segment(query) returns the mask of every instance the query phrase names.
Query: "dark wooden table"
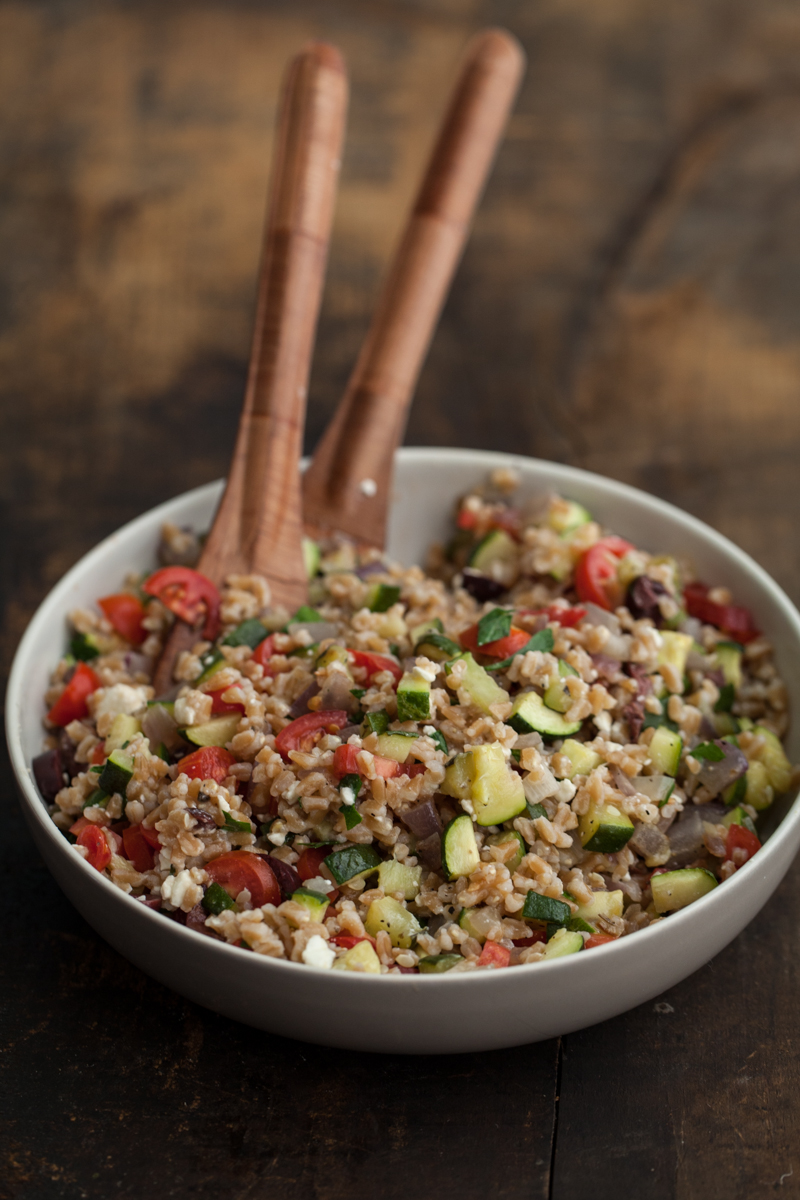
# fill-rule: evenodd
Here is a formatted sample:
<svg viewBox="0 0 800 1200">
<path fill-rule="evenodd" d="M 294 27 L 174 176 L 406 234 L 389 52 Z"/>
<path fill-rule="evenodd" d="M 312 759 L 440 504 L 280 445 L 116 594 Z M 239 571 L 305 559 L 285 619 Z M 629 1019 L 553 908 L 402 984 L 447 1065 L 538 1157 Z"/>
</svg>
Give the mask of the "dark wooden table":
<svg viewBox="0 0 800 1200">
<path fill-rule="evenodd" d="M 374 293 L 465 40 L 479 25 L 504 22 L 522 39 L 531 62 L 519 103 L 417 394 L 407 441 L 508 449 L 575 463 L 631 482 L 678 503 L 736 539 L 800 599 L 798 455 L 800 415 L 800 9 L 785 0 L 261 0 L 118 0 L 0 1 L 0 328 L 3 650 L 6 664 L 34 607 L 65 569 L 107 532 L 154 503 L 224 472 L 242 394 L 278 79 L 283 63 L 308 36 L 330 37 L 344 49 L 353 76 L 349 137 L 311 393 L 308 442 L 312 446 L 341 391 L 373 302 Z M 762 913 L 723 954 L 668 995 L 604 1025 L 549 1043 L 465 1057 L 406 1059 L 330 1051 L 258 1033 L 197 1008 L 147 979 L 103 944 L 68 905 L 41 864 L 21 823 L 8 766 L 3 767 L 0 1199 L 23 1200 L 190 1197 L 301 1200 L 627 1197 L 694 1200 L 798 1193 L 798 875 L 791 873 Z"/>
</svg>

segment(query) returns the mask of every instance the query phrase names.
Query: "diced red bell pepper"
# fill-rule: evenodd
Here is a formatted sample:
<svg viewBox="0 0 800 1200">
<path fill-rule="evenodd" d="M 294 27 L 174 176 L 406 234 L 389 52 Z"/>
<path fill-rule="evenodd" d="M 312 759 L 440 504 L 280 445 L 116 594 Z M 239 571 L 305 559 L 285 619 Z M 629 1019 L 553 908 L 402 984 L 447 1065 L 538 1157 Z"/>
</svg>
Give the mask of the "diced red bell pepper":
<svg viewBox="0 0 800 1200">
<path fill-rule="evenodd" d="M 513 627 L 507 636 L 482 645 L 478 645 L 478 625 L 477 623 L 464 630 L 459 636 L 460 643 L 463 649 L 492 658 L 503 659 L 512 656 L 528 643 L 531 634 L 523 630 Z"/>
<path fill-rule="evenodd" d="M 729 604 L 720 604 L 708 598 L 709 586 L 699 582 L 691 582 L 684 587 L 684 604 L 689 615 L 718 628 L 740 643 L 747 644 L 760 635 L 750 610 L 745 607 Z"/>
<path fill-rule="evenodd" d="M 584 949 L 589 949 L 618 940 L 616 936 L 607 934 L 597 933 L 593 933 L 586 941 L 584 945 Z"/>
<path fill-rule="evenodd" d="M 98 605 L 117 633 L 134 645 L 139 645 L 145 640 L 147 633 L 142 624 L 145 613 L 144 607 L 138 597 L 130 593 L 118 593 L 98 600 Z"/>
<path fill-rule="evenodd" d="M 295 867 L 300 877 L 304 882 L 319 875 L 322 862 L 331 852 L 331 845 L 322 847 L 308 848 L 301 853 Z"/>
<path fill-rule="evenodd" d="M 335 945 L 347 949 L 351 949 L 360 942 L 366 941 L 370 942 L 374 949 L 376 945 L 375 940 L 368 936 L 337 935 L 337 936 L 330 938 L 330 942 Z"/>
<path fill-rule="evenodd" d="M 374 653 L 355 650 L 350 650 L 355 666 L 365 668 L 367 675 L 367 684 L 371 681 L 372 677 L 379 672 L 390 671 L 398 684 L 404 672 L 397 661 L 386 656 Z"/>
<path fill-rule="evenodd" d="M 233 754 L 222 747 L 213 746 L 200 748 L 181 759 L 177 765 L 179 774 L 184 774 L 191 778 L 204 779 L 212 779 L 221 784 L 229 774 L 231 766 L 237 761 Z"/>
<path fill-rule="evenodd" d="M 624 539 L 614 536 L 609 536 L 601 539 L 582 554 L 575 568 L 575 587 L 580 599 L 585 602 L 590 602 L 609 611 L 621 603 L 623 598 L 623 590 L 618 581 L 618 560 L 635 547 Z"/>
<path fill-rule="evenodd" d="M 265 859 L 256 854 L 240 850 L 227 853 L 205 864 L 205 868 L 211 880 L 219 884 L 235 899 L 240 892 L 246 889 L 250 892 L 251 900 L 254 907 L 260 907 L 266 903 L 277 905 L 281 904 L 281 891 L 275 875 Z"/>
<path fill-rule="evenodd" d="M 87 822 L 87 826 L 82 829 L 77 836 L 77 844 L 85 848 L 88 852 L 86 858 L 90 865 L 102 873 L 110 862 L 112 857 L 112 853 L 102 828 Z"/>
<path fill-rule="evenodd" d="M 333 770 L 339 780 L 347 774 L 363 774 L 358 764 L 357 757 L 360 752 L 360 748 L 348 743 L 336 748 L 334 755 Z M 377 755 L 373 755 L 373 763 L 376 775 L 388 779 L 400 774 L 403 769 L 400 764 L 393 760 Z"/>
<path fill-rule="evenodd" d="M 729 828 L 726 838 L 725 847 L 725 859 L 733 862 L 737 869 L 752 858 L 761 847 L 761 843 L 758 837 L 751 831 L 740 825 L 732 824 Z"/>
<path fill-rule="evenodd" d="M 478 960 L 478 966 L 492 966 L 497 968 L 508 967 L 510 963 L 511 953 L 510 949 L 493 941 L 487 941 L 484 945 L 480 956 Z"/>
<path fill-rule="evenodd" d="M 275 653 L 275 642 L 274 635 L 270 635 L 258 644 L 253 652 L 252 660 L 261 666 L 264 670 L 265 674 L 273 674 L 269 664 L 270 660 Z"/>
<path fill-rule="evenodd" d="M 88 711 L 87 698 L 102 685 L 101 680 L 85 662 L 79 662 L 64 690 L 47 715 L 47 720 L 55 725 L 64 726 L 87 715 Z"/>
<path fill-rule="evenodd" d="M 326 733 L 335 733 L 349 723 L 351 717 L 343 709 L 323 712 L 311 712 L 294 720 L 281 730 L 275 740 L 275 747 L 287 762 L 290 751 L 309 750 L 317 740 L 317 736 Z"/>
<path fill-rule="evenodd" d="M 143 873 L 153 870 L 154 862 L 154 850 L 148 839 L 143 836 L 141 825 L 131 825 L 122 832 L 122 840 L 126 856 L 138 872 Z"/>
<path fill-rule="evenodd" d="M 220 594 L 214 583 L 201 573 L 184 566 L 168 566 L 154 572 L 141 586 L 148 595 L 154 596 L 180 619 L 193 626 L 203 619 L 202 637 L 214 641 L 219 631 Z"/>
</svg>

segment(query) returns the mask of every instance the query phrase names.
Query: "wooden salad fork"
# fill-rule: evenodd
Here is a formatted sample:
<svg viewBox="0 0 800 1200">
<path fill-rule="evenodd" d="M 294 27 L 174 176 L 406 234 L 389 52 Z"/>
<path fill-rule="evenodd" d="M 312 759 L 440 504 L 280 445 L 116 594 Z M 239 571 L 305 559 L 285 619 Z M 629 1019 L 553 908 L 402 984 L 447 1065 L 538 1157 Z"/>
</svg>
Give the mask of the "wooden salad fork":
<svg viewBox="0 0 800 1200">
<path fill-rule="evenodd" d="M 299 465 L 311 355 L 322 291 L 343 138 L 348 92 L 344 62 L 334 46 L 313 42 L 292 60 L 284 80 L 261 265 L 255 325 L 244 404 L 226 487 L 196 569 L 219 587 L 228 575 L 256 573 L 269 580 L 272 603 L 294 611 L 307 597 L 307 574 L 304 562 Z M 181 651 L 192 648 L 202 629 L 177 619 L 156 668 L 154 683 L 157 696 L 172 686 L 174 664 Z"/>
<path fill-rule="evenodd" d="M 381 292 L 373 321 L 341 402 L 303 477 L 303 514 L 310 537 L 343 534 L 359 543 L 383 549 L 392 484 L 394 453 L 403 436 L 412 395 L 524 69 L 525 56 L 518 42 L 503 29 L 489 29 L 477 35 L 469 46 L 425 174 Z"/>
</svg>

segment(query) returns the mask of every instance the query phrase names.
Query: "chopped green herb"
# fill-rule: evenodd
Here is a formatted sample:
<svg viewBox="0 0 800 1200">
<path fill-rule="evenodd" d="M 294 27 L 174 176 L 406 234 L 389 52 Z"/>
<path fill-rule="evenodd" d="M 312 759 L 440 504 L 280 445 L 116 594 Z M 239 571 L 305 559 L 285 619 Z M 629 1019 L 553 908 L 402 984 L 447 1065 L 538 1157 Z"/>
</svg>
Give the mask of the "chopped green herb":
<svg viewBox="0 0 800 1200">
<path fill-rule="evenodd" d="M 392 654 L 395 658 L 399 660 L 401 656 L 400 647 L 395 643 L 390 643 L 390 650 Z"/>
<path fill-rule="evenodd" d="M 90 773 L 100 773 L 104 770 L 103 765 L 95 765 L 90 768 Z"/>
<path fill-rule="evenodd" d="M 260 620 L 253 618 L 242 622 L 224 638 L 222 644 L 230 646 L 239 646 L 246 645 L 254 650 L 267 635 L 267 630 Z"/>
<path fill-rule="evenodd" d="M 217 915 L 224 910 L 238 911 L 237 905 L 227 892 L 220 884 L 213 882 L 208 887 L 201 901 L 203 908 L 212 915 Z"/>
<path fill-rule="evenodd" d="M 552 630 L 548 628 L 535 633 L 529 640 L 527 644 L 513 655 L 495 664 L 488 665 L 485 669 L 489 671 L 498 671 L 507 669 L 515 657 L 530 651 L 551 652 L 554 646 L 554 639 Z"/>
<path fill-rule="evenodd" d="M 534 820 L 543 817 L 547 817 L 547 812 L 543 805 L 539 803 L 535 804 L 526 803 L 528 819 Z"/>
<path fill-rule="evenodd" d="M 438 730 L 430 726 L 425 726 L 423 732 L 432 739 L 438 748 L 446 754 L 449 753 L 449 748 L 443 734 Z"/>
<path fill-rule="evenodd" d="M 162 741 L 158 746 L 156 753 L 159 758 L 168 763 L 170 760 L 170 756 L 166 746 Z"/>
<path fill-rule="evenodd" d="M 509 636 L 513 614 L 511 610 L 496 607 L 482 617 L 478 622 L 477 643 L 479 647 Z"/>
<path fill-rule="evenodd" d="M 714 707 L 714 711 L 718 713 L 730 713 L 736 697 L 733 683 L 727 683 L 721 688 L 719 698 Z"/>
<path fill-rule="evenodd" d="M 360 776 L 354 773 L 343 776 L 340 780 L 338 786 L 340 792 L 344 789 L 349 790 L 353 796 L 353 802 L 358 798 L 362 785 L 362 780 Z"/>
<path fill-rule="evenodd" d="M 724 751 L 713 742 L 706 742 L 699 745 L 690 751 L 691 756 L 697 759 L 712 762 L 722 761 L 725 756 Z"/>
<path fill-rule="evenodd" d="M 106 808 L 110 797 L 107 793 L 98 788 L 91 793 L 82 806 L 83 810 L 90 807 Z"/>
<path fill-rule="evenodd" d="M 644 716 L 643 728 L 656 728 L 664 726 L 673 733 L 679 733 L 679 726 L 664 714 L 657 714 L 646 712 Z"/>
<path fill-rule="evenodd" d="M 366 694 L 367 689 L 361 688 L 354 688 L 350 690 L 352 696 L 359 700 Z"/>
<path fill-rule="evenodd" d="M 338 811 L 344 815 L 345 821 L 346 829 L 350 830 L 362 822 L 362 818 L 355 806 L 343 804 Z"/>
<path fill-rule="evenodd" d="M 250 820 L 241 821 L 235 820 L 229 812 L 225 812 L 225 822 L 223 828 L 229 831 L 242 832 L 252 832 L 252 826 Z"/>
<path fill-rule="evenodd" d="M 322 620 L 320 613 L 313 608 L 307 605 L 302 605 L 296 612 L 292 618 L 290 623 L 314 623 Z"/>
</svg>

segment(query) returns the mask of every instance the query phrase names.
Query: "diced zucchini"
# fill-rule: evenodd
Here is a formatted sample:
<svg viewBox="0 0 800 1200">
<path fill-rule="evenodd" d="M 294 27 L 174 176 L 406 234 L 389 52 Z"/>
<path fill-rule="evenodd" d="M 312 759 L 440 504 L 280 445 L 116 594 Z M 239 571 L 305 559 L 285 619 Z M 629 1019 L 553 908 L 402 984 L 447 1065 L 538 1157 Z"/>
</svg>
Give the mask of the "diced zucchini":
<svg viewBox="0 0 800 1200">
<path fill-rule="evenodd" d="M 591 934 L 596 932 L 596 928 L 579 916 L 573 916 L 568 922 L 565 928 L 573 932 L 585 932 Z"/>
<path fill-rule="evenodd" d="M 385 709 L 367 712 L 364 717 L 364 733 L 366 734 L 371 732 L 381 734 L 387 732 L 389 724 L 389 716 Z"/>
<path fill-rule="evenodd" d="M 600 917 L 619 917 L 623 916 L 624 894 L 620 889 L 612 891 L 599 891 L 593 892 L 591 900 L 587 903 L 578 903 L 577 915 L 585 920 L 590 922 Z"/>
<path fill-rule="evenodd" d="M 314 667 L 315 671 L 324 669 L 331 666 L 335 661 L 349 667 L 350 659 L 348 651 L 344 646 L 337 643 L 333 643 L 315 660 Z"/>
<path fill-rule="evenodd" d="M 381 733 L 378 738 L 376 752 L 379 756 L 393 760 L 401 764 L 406 763 L 417 735 L 405 733 L 401 731 Z"/>
<path fill-rule="evenodd" d="M 430 716 L 430 706 L 431 686 L 430 682 L 418 675 L 415 670 L 404 673 L 397 687 L 397 713 L 399 722 L 428 720 Z"/>
<path fill-rule="evenodd" d="M 210 678 L 218 671 L 228 664 L 224 655 L 217 647 L 213 647 L 200 657 L 200 662 L 203 669 L 201 674 L 195 682 L 196 687 L 205 682 Z"/>
<path fill-rule="evenodd" d="M 581 526 L 592 520 L 591 516 L 586 508 L 577 502 L 565 500 L 560 503 L 551 506 L 546 521 L 547 525 L 562 536 L 568 535 Z"/>
<path fill-rule="evenodd" d="M 561 925 L 565 925 L 572 915 L 571 907 L 565 902 L 539 894 L 532 890 L 528 890 L 521 915 L 524 920 L 534 920 Z"/>
<path fill-rule="evenodd" d="M 125 798 L 128 784 L 133 777 L 134 763 L 133 757 L 128 755 L 123 750 L 119 749 L 113 751 L 109 756 L 98 778 L 98 787 L 109 795 L 118 794 Z"/>
<path fill-rule="evenodd" d="M 704 868 L 687 868 L 652 876 L 651 883 L 653 902 L 656 912 L 661 913 L 675 911 L 692 903 L 708 893 L 717 886 L 717 881 L 713 874 Z"/>
<path fill-rule="evenodd" d="M 527 851 L 524 840 L 516 830 L 506 830 L 490 835 L 486 840 L 486 844 L 490 846 L 494 845 L 498 846 L 513 843 L 515 847 L 514 855 L 505 861 L 504 865 L 512 875 L 517 869 Z"/>
<path fill-rule="evenodd" d="M 306 569 L 307 576 L 309 580 L 313 579 L 320 571 L 321 557 L 321 552 L 318 544 L 312 538 L 304 537 L 302 541 L 302 548 L 304 564 Z"/>
<path fill-rule="evenodd" d="M 672 667 L 682 679 L 685 672 L 687 660 L 693 645 L 693 639 L 690 635 L 668 630 L 661 630 L 662 644 L 658 653 L 657 662 L 659 666 L 668 665 Z"/>
<path fill-rule="evenodd" d="M 468 565 L 483 574 L 508 587 L 514 583 L 518 575 L 519 550 L 513 538 L 503 530 L 492 530 L 479 543 L 471 554 Z"/>
<path fill-rule="evenodd" d="M 588 813 L 580 818 L 580 835 L 582 847 L 592 852 L 603 853 L 614 853 L 622 849 L 633 834 L 634 828 L 632 821 L 615 806 L 609 803 L 591 806 Z"/>
<path fill-rule="evenodd" d="M 368 589 L 366 605 L 373 613 L 384 613 L 400 600 L 401 586 L 388 584 L 383 582 L 377 582 Z"/>
<path fill-rule="evenodd" d="M 470 875 L 480 864 L 480 857 L 471 817 L 467 814 L 461 814 L 453 819 L 446 827 L 442 836 L 442 862 L 443 872 L 448 880 Z"/>
<path fill-rule="evenodd" d="M 126 714 L 118 714 L 113 720 L 110 731 L 104 742 L 105 753 L 109 755 L 114 751 L 122 747 L 140 733 L 142 728 L 140 722 L 136 717 Z"/>
<path fill-rule="evenodd" d="M 442 633 L 430 631 L 415 643 L 414 655 L 423 655 L 436 663 L 444 663 L 460 655 L 460 646 Z"/>
<path fill-rule="evenodd" d="M 666 803 L 672 794 L 675 786 L 675 780 L 671 776 L 663 774 L 655 774 L 647 776 L 636 776 L 631 781 L 637 792 L 646 796 L 660 806 Z"/>
<path fill-rule="evenodd" d="M 485 942 L 492 929 L 497 925 L 501 918 L 500 914 L 496 908 L 489 906 L 474 907 L 464 907 L 459 916 L 458 923 L 469 935 L 481 943 Z"/>
<path fill-rule="evenodd" d="M 426 634 L 433 633 L 444 634 L 444 627 L 442 622 L 438 617 L 410 628 L 409 634 L 412 644 L 416 646 L 417 643 L 421 641 Z"/>
<path fill-rule="evenodd" d="M 732 825 L 739 825 L 747 829 L 758 837 L 756 828 L 754 823 L 745 809 L 738 805 L 727 813 L 720 823 L 727 829 Z"/>
<path fill-rule="evenodd" d="M 464 652 L 456 657 L 452 662 L 445 664 L 445 672 L 448 677 L 454 661 L 462 661 L 466 663 L 466 671 L 462 681 L 462 685 L 475 705 L 490 716 L 490 707 L 495 704 L 507 702 L 509 698 L 508 693 L 496 683 L 483 667 L 476 663 L 470 652 Z"/>
<path fill-rule="evenodd" d="M 323 860 L 325 865 L 338 886 L 347 883 L 355 879 L 365 877 L 378 869 L 382 860 L 373 846 L 350 844 L 334 851 Z"/>
<path fill-rule="evenodd" d="M 715 648 L 716 665 L 722 670 L 726 684 L 731 684 L 738 692 L 742 684 L 742 647 L 736 642 L 719 642 Z"/>
<path fill-rule="evenodd" d="M 440 786 L 440 791 L 444 794 L 460 800 L 471 798 L 473 771 L 472 755 L 468 752 L 464 752 L 457 755 L 451 764 L 446 768 L 444 781 Z"/>
<path fill-rule="evenodd" d="M 526 800 L 521 776 L 510 769 L 499 742 L 475 746 L 469 753 L 472 760 L 472 778 L 471 797 L 477 822 L 481 826 L 498 825 L 511 820 L 526 809 Z"/>
<path fill-rule="evenodd" d="M 569 722 L 559 713 L 548 707 L 541 696 L 536 691 L 526 691 L 518 694 L 513 703 L 512 712 L 506 722 L 519 733 L 538 732 L 546 737 L 557 738 L 567 737 L 580 729 L 581 721 Z"/>
<path fill-rule="evenodd" d="M 224 910 L 238 911 L 238 906 L 234 900 L 220 884 L 212 882 L 208 887 L 201 901 L 203 908 L 212 915 L 217 915 Z"/>
<path fill-rule="evenodd" d="M 240 714 L 223 714 L 199 725 L 189 727 L 180 731 L 182 736 L 187 740 L 200 747 L 207 747 L 214 746 L 223 747 L 230 742 L 237 732 L 240 720 Z"/>
<path fill-rule="evenodd" d="M 365 939 L 359 942 L 334 961 L 333 965 L 334 969 L 377 974 L 381 974 L 381 963 L 371 942 Z"/>
<path fill-rule="evenodd" d="M 762 736 L 765 740 L 765 745 L 757 753 L 757 757 L 766 767 L 770 785 L 776 794 L 782 794 L 788 790 L 791 782 L 792 768 L 779 739 L 774 733 L 760 725 L 754 728 L 753 733 Z"/>
<path fill-rule="evenodd" d="M 407 910 L 402 903 L 389 896 L 372 902 L 365 921 L 366 932 L 374 938 L 382 929 L 389 934 L 393 947 L 409 948 L 416 937 L 423 929 L 414 914 Z"/>
<path fill-rule="evenodd" d="M 292 893 L 291 900 L 307 908 L 313 922 L 322 923 L 329 904 L 327 896 L 322 893 L 306 888 L 301 888 Z"/>
<path fill-rule="evenodd" d="M 464 961 L 461 955 L 454 954 L 450 953 L 424 957 L 420 959 L 418 965 L 420 973 L 443 973 L 451 969 L 458 964 Z"/>
<path fill-rule="evenodd" d="M 70 644 L 70 651 L 74 658 L 80 661 L 88 662 L 99 656 L 102 652 L 99 644 L 99 640 L 97 636 L 91 633 L 76 633 L 72 638 Z"/>
<path fill-rule="evenodd" d="M 739 804 L 745 800 L 748 783 L 746 774 L 737 779 L 727 788 L 722 792 L 722 798 L 727 805 Z"/>
<path fill-rule="evenodd" d="M 649 747 L 649 756 L 656 773 L 674 776 L 676 775 L 680 765 L 683 743 L 680 735 L 669 730 L 665 725 L 661 725 L 656 730 Z"/>
<path fill-rule="evenodd" d="M 583 950 L 584 940 L 580 932 L 571 932 L 564 928 L 560 928 L 548 942 L 543 955 L 542 959 L 552 959 L 572 954 Z"/>
<path fill-rule="evenodd" d="M 558 660 L 559 678 L 551 683 L 545 691 L 543 697 L 545 705 L 549 708 L 560 713 L 566 713 L 572 705 L 573 701 L 565 681 L 568 676 L 578 676 L 578 672 L 563 660 Z"/>
<path fill-rule="evenodd" d="M 770 784 L 768 768 L 762 761 L 756 760 L 751 763 L 746 772 L 745 781 L 744 801 L 758 811 L 764 810 L 770 807 L 774 800 L 775 790 Z"/>
<path fill-rule="evenodd" d="M 418 894 L 421 886 L 422 866 L 411 867 L 394 859 L 387 859 L 380 864 L 378 871 L 378 884 L 388 896 L 400 892 L 406 900 L 414 900 Z"/>
<path fill-rule="evenodd" d="M 253 650 L 267 637 L 267 630 L 261 621 L 256 618 L 250 618 L 242 622 L 223 639 L 222 644 L 230 646 L 238 646 L 247 645 Z"/>
<path fill-rule="evenodd" d="M 601 755 L 590 749 L 584 744 L 569 738 L 563 742 L 560 753 L 568 758 L 573 766 L 567 778 L 572 779 L 577 775 L 588 776 L 602 761 Z"/>
</svg>

